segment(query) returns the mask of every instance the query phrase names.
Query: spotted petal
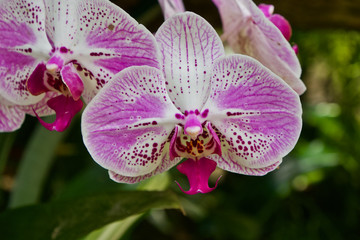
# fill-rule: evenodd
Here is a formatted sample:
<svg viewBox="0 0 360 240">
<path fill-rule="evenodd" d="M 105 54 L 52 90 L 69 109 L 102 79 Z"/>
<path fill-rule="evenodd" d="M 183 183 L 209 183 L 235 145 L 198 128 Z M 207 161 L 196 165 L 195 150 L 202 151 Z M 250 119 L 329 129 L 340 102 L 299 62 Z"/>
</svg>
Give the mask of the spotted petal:
<svg viewBox="0 0 360 240">
<path fill-rule="evenodd" d="M 44 96 L 32 96 L 27 90 L 26 81 L 31 73 L 38 63 L 46 58 L 51 49 L 51 47 L 47 40 L 44 27 L 45 23 L 44 7 L 42 1 L 14 0 L 5 0 L 0 2 L 0 13 L 1 17 L 0 26 L 0 94 L 5 98 L 15 104 L 19 104 L 23 105 L 36 103 Z"/>
<path fill-rule="evenodd" d="M 185 12 L 185 8 L 182 0 L 158 0 L 159 3 L 163 12 L 163 13 L 165 20 L 169 18 L 177 13 Z"/>
<path fill-rule="evenodd" d="M 117 75 L 113 81 L 109 82 L 89 104 L 82 115 L 82 131 L 84 143 L 95 161 L 105 168 L 110 170 L 111 175 L 118 181 L 130 182 L 135 182 L 152 175 L 166 170 L 179 162 L 182 158 L 176 158 L 170 161 L 169 152 L 169 146 L 171 137 L 176 121 L 175 115 L 180 113 L 171 102 L 167 94 L 163 77 L 161 71 L 155 68 L 144 66 L 141 67 L 131 67 L 124 70 Z"/>
<path fill-rule="evenodd" d="M 170 18 L 164 22 L 157 32 L 155 36 L 160 48 L 161 56 L 161 62 L 166 82 L 170 97 L 174 103 L 181 111 L 190 110 L 201 109 L 207 99 L 209 92 L 209 84 L 212 65 L 216 59 L 224 55 L 223 45 L 217 33 L 207 21 L 193 13 L 187 12 L 185 13 L 180 13 Z"/>
<path fill-rule="evenodd" d="M 239 173 L 258 175 L 262 175 L 275 168 L 280 164 L 282 157 L 289 153 L 295 145 L 299 137 L 301 129 L 301 105 L 298 95 L 278 77 L 254 59 L 247 56 L 237 54 L 218 60 L 215 65 L 212 80 L 212 87 L 210 97 L 205 107 L 209 109 L 209 119 L 222 144 L 222 157 L 215 156 L 209 157 L 217 162 L 220 168 Z"/>
<path fill-rule="evenodd" d="M 25 114 L 42 116 L 46 116 L 54 114 L 54 110 L 49 107 L 47 103 L 49 100 L 55 97 L 60 94 L 54 92 L 47 92 L 42 99 L 38 102 L 34 104 L 26 105 L 17 105 L 10 102 L 0 96 L 0 116 L 1 114 L 0 121 L 0 132 L 8 132 L 16 130 L 21 126 L 24 120 Z"/>
<path fill-rule="evenodd" d="M 300 79 L 301 69 L 297 56 L 289 43 L 284 37 L 281 32 L 263 13 L 251 0 L 213 0 L 219 10 L 223 24 L 224 32 L 223 38 L 226 39 L 229 44 L 233 49 L 237 53 L 248 55 L 255 58 L 279 76 L 293 88 L 298 94 L 302 94 L 306 88 L 304 84 Z"/>
<path fill-rule="evenodd" d="M 157 59 L 158 53 L 155 44 L 155 38 L 144 26 L 140 25 L 131 16 L 114 4 L 107 0 L 81 0 L 75 1 L 71 0 L 59 1 L 46 0 L 46 8 L 49 15 L 55 17 L 47 19 L 49 37 L 55 44 L 65 54 L 67 59 L 76 59 L 78 64 L 78 70 L 84 82 L 85 89 L 83 96 L 85 101 L 89 102 L 92 98 L 108 81 L 112 79 L 113 75 L 127 67 L 145 65 L 158 67 L 158 63 Z"/>
<path fill-rule="evenodd" d="M 25 113 L 15 105 L 12 104 L 5 99 L 0 96 L 0 132 L 9 132 L 17 130 L 21 126 L 23 122 L 25 117 Z"/>
<path fill-rule="evenodd" d="M 56 97 L 60 95 L 61 94 L 57 92 L 47 91 L 44 96 L 40 101 L 35 104 L 27 105 L 19 105 L 19 106 L 23 112 L 24 111 L 27 114 L 34 116 L 38 115 L 39 116 L 46 116 L 50 115 L 55 114 L 55 111 L 48 106 L 47 102 L 51 99 Z M 36 114 L 34 113 L 35 110 Z"/>
</svg>

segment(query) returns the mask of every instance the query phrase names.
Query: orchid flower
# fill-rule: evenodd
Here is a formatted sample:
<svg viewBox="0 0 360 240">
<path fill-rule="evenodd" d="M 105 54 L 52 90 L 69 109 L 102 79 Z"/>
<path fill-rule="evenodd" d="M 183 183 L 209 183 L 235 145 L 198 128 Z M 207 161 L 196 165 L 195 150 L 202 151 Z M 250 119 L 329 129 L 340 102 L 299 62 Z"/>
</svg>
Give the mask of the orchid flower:
<svg viewBox="0 0 360 240">
<path fill-rule="evenodd" d="M 20 0 L 2 0 L 0 4 L 0 97 L 5 101 L 1 101 L 0 114 L 5 116 L 1 118 L 0 131 L 18 128 L 24 119 L 25 113 L 35 114 L 47 129 L 61 131 L 65 130 L 76 113 L 82 109 L 83 103 L 81 99 L 88 103 L 101 88 L 112 79 L 115 74 L 125 68 L 134 65 L 146 65 L 158 67 L 156 56 L 155 38 L 146 28 L 139 24 L 124 11 L 107 0 L 44 0 L 40 1 Z M 54 113 L 56 111 L 56 119 L 54 123 L 46 123 L 38 117 Z M 7 126 L 6 120 L 15 117 L 14 122 Z M 46 103 L 44 107 L 38 103 Z"/>
<path fill-rule="evenodd" d="M 293 49 L 288 41 L 291 35 L 291 27 L 287 20 L 278 14 L 273 14 L 274 7 L 271 5 L 260 4 L 258 8 L 252 0 L 213 0 L 219 11 L 222 19 L 224 33 L 222 38 L 227 41 L 231 48 L 237 53 L 248 55 L 255 58 L 279 76 L 295 90 L 298 94 L 302 94 L 306 89 L 304 83 L 300 80 L 301 70 L 300 64 L 295 52 L 298 49 L 296 45 Z"/>
<path fill-rule="evenodd" d="M 182 0 L 158 0 L 158 1 L 163 12 L 163 13 L 165 20 L 177 13 L 180 13 L 185 11 L 185 8 Z"/>
<path fill-rule="evenodd" d="M 191 11 L 174 15 L 165 21 L 155 34 L 159 49 L 161 70 L 147 66 L 129 67 L 115 76 L 89 104 L 82 115 L 82 132 L 84 142 L 90 154 L 97 163 L 108 170 L 112 180 L 124 183 L 135 183 L 165 171 L 178 164 L 177 169 L 188 177 L 191 189 L 183 192 L 190 194 L 210 192 L 215 187 L 209 187 L 208 180 L 211 173 L 218 167 L 231 172 L 250 175 L 263 175 L 279 166 L 283 158 L 295 146 L 301 130 L 301 107 L 299 96 L 284 81 L 253 58 L 244 55 L 236 54 L 225 56 L 223 44 L 216 32 L 208 22 Z M 180 164 L 183 158 L 188 159 Z"/>
</svg>

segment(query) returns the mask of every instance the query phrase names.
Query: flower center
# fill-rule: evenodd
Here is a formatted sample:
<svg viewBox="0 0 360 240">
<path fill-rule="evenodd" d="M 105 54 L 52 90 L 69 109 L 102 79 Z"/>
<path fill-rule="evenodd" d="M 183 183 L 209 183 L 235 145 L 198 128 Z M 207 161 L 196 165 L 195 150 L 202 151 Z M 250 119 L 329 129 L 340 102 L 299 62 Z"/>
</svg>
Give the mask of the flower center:
<svg viewBox="0 0 360 240">
<path fill-rule="evenodd" d="M 53 52 L 53 54 L 46 64 L 43 62 L 39 63 L 30 76 L 27 82 L 27 86 L 30 93 L 34 95 L 39 95 L 50 91 L 53 92 L 58 92 L 62 94 L 47 101 L 47 105 L 56 112 L 56 120 L 52 123 L 47 123 L 40 119 L 36 112 L 34 111 L 35 115 L 39 118 L 41 124 L 50 130 L 63 131 L 68 127 L 75 114 L 81 110 L 83 104 L 80 98 L 84 90 L 84 85 L 82 80 L 78 73 L 76 67 L 72 61 L 65 63 L 66 58 L 65 54 L 69 51 L 66 47 L 61 47 L 59 52 Z"/>
</svg>

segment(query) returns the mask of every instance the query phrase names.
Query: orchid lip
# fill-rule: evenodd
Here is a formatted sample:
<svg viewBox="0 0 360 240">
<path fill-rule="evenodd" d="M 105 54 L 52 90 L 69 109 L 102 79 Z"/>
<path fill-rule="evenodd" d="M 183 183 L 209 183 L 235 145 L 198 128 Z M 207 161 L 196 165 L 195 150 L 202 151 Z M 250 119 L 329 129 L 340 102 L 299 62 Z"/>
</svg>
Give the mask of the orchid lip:
<svg viewBox="0 0 360 240">
<path fill-rule="evenodd" d="M 55 130 L 56 131 L 61 132 L 67 129 L 67 128 L 70 124 L 73 117 L 81 110 L 83 106 L 83 102 L 80 100 L 75 101 L 72 97 L 67 97 L 63 95 L 60 95 L 56 97 L 51 99 L 47 102 L 48 106 L 56 112 L 56 118 L 54 122 L 52 123 L 48 123 L 42 120 L 38 115 L 35 110 L 33 110 L 36 116 L 42 125 L 47 129 L 51 131 Z"/>
<path fill-rule="evenodd" d="M 182 163 L 177 166 L 177 169 L 182 173 L 186 175 L 188 179 L 190 187 L 186 192 L 176 180 L 176 182 L 182 192 L 191 195 L 199 193 L 207 193 L 213 191 L 217 186 L 221 176 L 218 178 L 214 187 L 209 187 L 208 180 L 211 174 L 215 171 L 217 164 L 216 162 L 210 159 L 206 158 L 202 158 L 198 159 L 188 159 Z"/>
</svg>

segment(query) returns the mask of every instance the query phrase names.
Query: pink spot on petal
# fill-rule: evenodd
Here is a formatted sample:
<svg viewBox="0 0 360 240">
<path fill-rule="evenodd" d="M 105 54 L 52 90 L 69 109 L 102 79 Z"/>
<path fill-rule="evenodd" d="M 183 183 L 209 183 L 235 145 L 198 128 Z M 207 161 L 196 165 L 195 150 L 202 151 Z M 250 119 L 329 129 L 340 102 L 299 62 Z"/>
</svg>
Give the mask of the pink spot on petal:
<svg viewBox="0 0 360 240">
<path fill-rule="evenodd" d="M 177 169 L 188 177 L 190 187 L 188 191 L 184 191 L 178 182 L 176 182 L 181 190 L 185 193 L 192 195 L 198 193 L 207 193 L 213 191 L 217 186 L 219 180 L 221 177 L 221 175 L 218 179 L 214 187 L 210 188 L 208 184 L 208 180 L 211 174 L 216 168 L 216 162 L 207 158 L 201 158 L 196 160 L 188 159 L 182 163 L 177 166 Z"/>
</svg>

